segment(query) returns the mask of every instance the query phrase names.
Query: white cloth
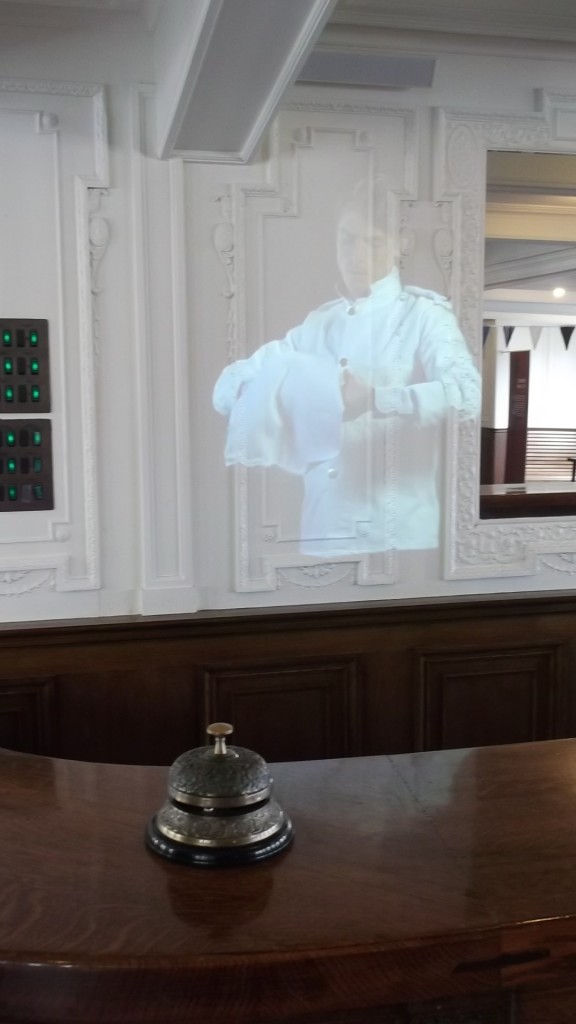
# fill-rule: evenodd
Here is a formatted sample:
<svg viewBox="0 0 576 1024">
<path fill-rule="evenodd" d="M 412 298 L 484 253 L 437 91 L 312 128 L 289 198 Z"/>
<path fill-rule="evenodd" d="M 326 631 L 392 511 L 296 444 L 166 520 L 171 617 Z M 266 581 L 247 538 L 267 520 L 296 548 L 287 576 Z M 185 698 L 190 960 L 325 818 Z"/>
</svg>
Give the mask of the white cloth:
<svg viewBox="0 0 576 1024">
<path fill-rule="evenodd" d="M 480 409 L 480 379 L 447 298 L 415 287 L 402 287 L 396 270 L 373 286 L 369 295 L 352 303 L 342 298 L 318 308 L 281 340 L 265 344 L 250 357 L 226 367 L 216 384 L 213 399 L 216 410 L 229 418 L 225 456 L 227 464 L 278 466 L 305 478 L 301 530 L 302 552 L 327 556 L 391 549 L 420 550 L 438 546 L 439 506 L 437 490 L 438 426 L 452 408 L 461 419 L 475 419 Z M 374 409 L 351 421 L 344 420 L 341 386 L 343 367 L 374 388 Z"/>
</svg>

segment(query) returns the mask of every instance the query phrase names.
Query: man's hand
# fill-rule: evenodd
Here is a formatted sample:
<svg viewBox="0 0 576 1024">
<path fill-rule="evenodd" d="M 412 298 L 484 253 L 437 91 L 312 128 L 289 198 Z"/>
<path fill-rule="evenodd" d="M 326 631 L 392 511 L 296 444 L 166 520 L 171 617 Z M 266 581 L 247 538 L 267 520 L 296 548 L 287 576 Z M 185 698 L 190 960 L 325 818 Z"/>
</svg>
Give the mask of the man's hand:
<svg viewBox="0 0 576 1024">
<path fill-rule="evenodd" d="M 347 370 L 344 370 L 342 378 L 341 389 L 342 398 L 344 406 L 344 420 L 353 420 L 373 409 L 374 397 L 374 389 L 359 378 L 355 376 Z"/>
</svg>

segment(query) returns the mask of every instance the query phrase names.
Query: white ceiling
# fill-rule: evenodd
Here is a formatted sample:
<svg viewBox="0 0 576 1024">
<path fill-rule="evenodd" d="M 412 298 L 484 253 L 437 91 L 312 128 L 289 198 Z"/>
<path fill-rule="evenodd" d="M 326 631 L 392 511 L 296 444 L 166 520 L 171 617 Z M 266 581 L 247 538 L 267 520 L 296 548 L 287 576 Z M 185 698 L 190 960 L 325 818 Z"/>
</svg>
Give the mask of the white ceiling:
<svg viewBox="0 0 576 1024">
<path fill-rule="evenodd" d="M 29 8 L 42 7 L 87 9 L 108 12 L 130 12 L 139 11 L 143 6 L 143 0 L 8 0 L 2 0 L 1 6 L 25 6 Z"/>
<path fill-rule="evenodd" d="M 410 0 L 340 0 L 331 19 L 332 24 L 359 28 L 364 27 L 505 37 L 547 41 L 576 42 L 576 5 L 572 0 L 501 0 Z"/>
<path fill-rule="evenodd" d="M 355 30 L 364 29 L 438 33 L 530 40 L 540 42 L 576 43 L 576 3 L 572 0 L 494 0 L 339 0 L 328 25 L 341 33 L 350 28 L 352 47 Z M 125 14 L 139 14 L 149 27 L 153 27 L 152 9 L 156 15 L 163 2 L 170 4 L 172 0 L 0 0 L 0 17 L 33 24 L 37 16 L 45 25 L 47 16 L 51 11 L 56 19 L 67 11 L 79 18 L 84 11 L 87 16 Z M 198 0 L 188 0 L 192 9 Z M 239 7 L 246 0 L 234 0 Z"/>
<path fill-rule="evenodd" d="M 576 3 L 572 0 L 496 0 L 340 0 L 329 22 L 334 26 L 355 28 L 396 29 L 404 31 L 438 32 L 548 41 L 576 42 Z M 79 14 L 83 11 L 106 14 L 129 13 L 139 14 L 148 21 L 151 6 L 161 7 L 161 0 L 0 0 L 0 13 L 11 14 L 33 22 L 35 13 L 42 14 L 44 24 L 47 11 L 52 8 L 56 17 L 66 10 Z M 188 0 L 192 8 L 198 0 Z M 234 0 L 241 6 L 245 0 Z"/>
</svg>

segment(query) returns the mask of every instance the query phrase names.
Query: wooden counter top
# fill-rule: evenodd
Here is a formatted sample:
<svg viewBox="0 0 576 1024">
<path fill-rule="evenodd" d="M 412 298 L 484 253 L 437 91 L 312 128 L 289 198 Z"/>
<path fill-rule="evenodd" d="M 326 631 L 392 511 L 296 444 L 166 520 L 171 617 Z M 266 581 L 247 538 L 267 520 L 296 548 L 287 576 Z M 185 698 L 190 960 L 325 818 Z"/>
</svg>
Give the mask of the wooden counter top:
<svg viewBox="0 0 576 1024">
<path fill-rule="evenodd" d="M 576 969 L 576 740 L 562 740 L 516 746 L 274 765 L 275 795 L 294 821 L 294 846 L 270 861 L 238 868 L 208 869 L 171 864 L 145 849 L 145 824 L 166 798 L 167 769 L 82 763 L 0 752 L 0 1021 L 9 1022 L 129 1021 L 156 1024 L 191 1021 L 263 1024 L 300 1021 L 431 1020 L 399 1015 L 398 1004 L 567 983 Z M 454 1020 L 506 1020 L 508 1016 L 459 1017 Z M 531 1021 L 576 1020 L 572 1017 L 521 1017 Z"/>
</svg>

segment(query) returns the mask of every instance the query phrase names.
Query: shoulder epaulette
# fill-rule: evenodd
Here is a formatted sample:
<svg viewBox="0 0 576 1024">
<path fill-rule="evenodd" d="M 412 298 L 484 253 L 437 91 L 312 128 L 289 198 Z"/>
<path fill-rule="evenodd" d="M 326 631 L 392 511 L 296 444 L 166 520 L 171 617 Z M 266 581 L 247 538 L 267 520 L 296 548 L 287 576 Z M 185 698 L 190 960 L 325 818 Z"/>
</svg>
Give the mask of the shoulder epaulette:
<svg viewBox="0 0 576 1024">
<path fill-rule="evenodd" d="M 420 288 L 420 287 L 409 285 L 404 288 L 405 292 L 416 297 L 423 297 L 429 299 L 435 304 L 440 305 L 451 310 L 452 306 L 450 299 L 432 290 Z"/>
</svg>

